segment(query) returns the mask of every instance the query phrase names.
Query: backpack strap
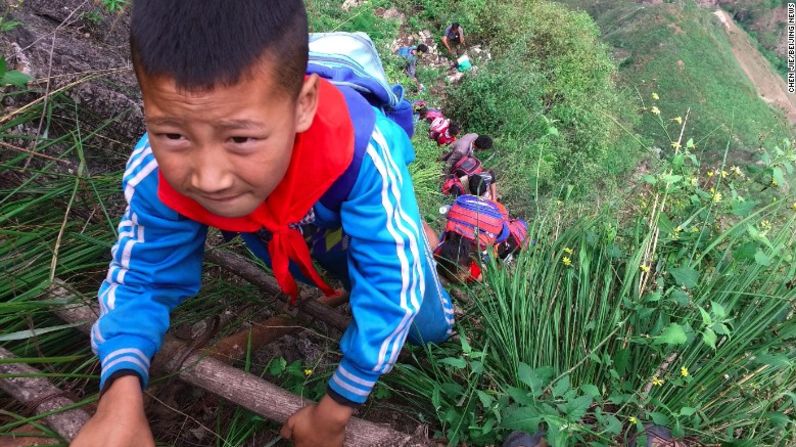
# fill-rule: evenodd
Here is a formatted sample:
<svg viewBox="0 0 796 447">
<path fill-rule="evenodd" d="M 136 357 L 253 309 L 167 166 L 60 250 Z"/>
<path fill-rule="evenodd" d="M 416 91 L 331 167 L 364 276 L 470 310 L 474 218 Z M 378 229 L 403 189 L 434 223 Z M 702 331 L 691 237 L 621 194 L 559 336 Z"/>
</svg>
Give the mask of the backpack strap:
<svg viewBox="0 0 796 447">
<path fill-rule="evenodd" d="M 337 88 L 342 92 L 347 104 L 349 114 L 355 129 L 354 156 L 349 166 L 320 199 L 321 205 L 334 212 L 339 212 L 342 204 L 347 198 L 357 179 L 363 158 L 375 127 L 376 114 L 370 103 L 358 92 L 350 87 L 337 85 Z"/>
</svg>

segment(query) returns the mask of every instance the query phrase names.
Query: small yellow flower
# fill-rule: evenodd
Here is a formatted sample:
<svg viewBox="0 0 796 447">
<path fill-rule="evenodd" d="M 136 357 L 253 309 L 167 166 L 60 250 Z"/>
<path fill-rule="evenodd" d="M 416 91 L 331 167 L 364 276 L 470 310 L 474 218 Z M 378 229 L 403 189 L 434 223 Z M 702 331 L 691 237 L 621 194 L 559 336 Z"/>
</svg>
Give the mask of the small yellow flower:
<svg viewBox="0 0 796 447">
<path fill-rule="evenodd" d="M 311 369 L 304 369 L 303 374 L 307 377 L 311 376 L 313 374 L 313 370 Z"/>
<path fill-rule="evenodd" d="M 714 172 L 713 170 L 709 170 L 708 172 L 707 170 L 707 175 L 708 177 L 712 177 L 714 176 Z"/>
<path fill-rule="evenodd" d="M 763 220 L 760 225 L 761 225 L 761 229 L 762 229 L 765 231 L 771 230 L 772 226 L 772 225 L 769 220 Z"/>
<path fill-rule="evenodd" d="M 652 114 L 656 115 L 657 117 L 661 113 L 657 106 L 652 106 L 650 110 Z"/>
<path fill-rule="evenodd" d="M 678 116 L 672 119 L 672 120 L 676 122 L 679 125 L 683 124 L 682 123 L 682 117 Z"/>
<path fill-rule="evenodd" d="M 698 227 L 694 226 L 695 227 L 692 227 L 690 231 L 692 232 L 690 233 L 696 233 L 700 231 Z"/>
<path fill-rule="evenodd" d="M 643 264 L 639 266 L 640 270 L 645 273 L 649 273 L 651 271 L 651 267 L 650 266 L 646 264 Z"/>
<path fill-rule="evenodd" d="M 771 181 L 771 187 L 777 188 L 779 186 L 777 181 L 773 179 Z"/>
<path fill-rule="evenodd" d="M 795 202 L 791 205 L 791 209 L 795 211 L 796 211 L 796 202 Z"/>
<path fill-rule="evenodd" d="M 632 416 L 628 420 L 630 424 L 634 425 L 638 423 L 638 419 L 636 417 Z"/>
<path fill-rule="evenodd" d="M 572 261 L 570 257 L 566 256 L 565 255 L 562 259 L 562 263 L 566 266 L 568 267 L 572 265 Z"/>
<path fill-rule="evenodd" d="M 664 383 L 665 382 L 661 379 L 656 375 L 655 377 L 654 375 L 651 382 L 653 386 L 662 386 Z"/>
<path fill-rule="evenodd" d="M 573 250 L 571 248 L 567 247 L 562 250 L 566 253 L 570 255 L 573 254 Z"/>
<path fill-rule="evenodd" d="M 744 176 L 744 174 L 738 166 L 733 166 L 729 169 L 732 174 L 743 178 Z"/>
<path fill-rule="evenodd" d="M 719 192 L 714 192 L 712 197 L 712 201 L 715 203 L 720 203 L 723 197 L 721 193 Z"/>
<path fill-rule="evenodd" d="M 727 171 L 723 170 L 721 172 L 721 176 L 722 178 L 726 178 L 729 174 Z"/>
<path fill-rule="evenodd" d="M 698 178 L 694 176 L 690 178 L 690 184 L 695 187 L 698 186 Z"/>
<path fill-rule="evenodd" d="M 653 100 L 659 100 L 659 95 L 657 93 L 653 92 L 651 96 Z"/>
<path fill-rule="evenodd" d="M 671 145 L 672 148 L 676 150 L 679 150 L 681 148 L 681 144 L 678 142 L 672 142 Z"/>
<path fill-rule="evenodd" d="M 689 376 L 689 372 L 687 368 L 685 367 L 681 367 L 680 369 L 680 373 L 682 377 L 687 377 Z"/>
</svg>

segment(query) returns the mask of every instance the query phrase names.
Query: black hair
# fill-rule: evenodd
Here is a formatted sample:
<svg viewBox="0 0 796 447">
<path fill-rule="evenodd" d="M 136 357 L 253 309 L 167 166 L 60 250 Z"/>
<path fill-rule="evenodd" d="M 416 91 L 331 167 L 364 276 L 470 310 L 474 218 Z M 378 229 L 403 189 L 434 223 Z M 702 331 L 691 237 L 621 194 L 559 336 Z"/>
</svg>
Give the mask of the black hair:
<svg viewBox="0 0 796 447">
<path fill-rule="evenodd" d="M 459 134 L 460 132 L 460 127 L 458 123 L 450 121 L 448 128 L 448 134 L 451 136 L 455 136 Z"/>
<path fill-rule="evenodd" d="M 477 253 L 477 248 L 475 242 L 463 237 L 457 233 L 448 231 L 443 236 L 443 241 L 435 254 L 439 273 L 444 276 L 452 280 L 456 280 L 456 276 L 465 270 L 468 269 L 473 258 Z"/>
<path fill-rule="evenodd" d="M 306 11 L 302 0 L 237 0 L 233 1 L 215 0 L 135 0 L 132 7 L 130 31 L 131 56 L 137 75 L 157 76 L 164 75 L 174 78 L 178 87 L 190 90 L 205 90 L 220 85 L 228 86 L 238 83 L 249 69 L 264 57 L 268 58 L 278 84 L 289 92 L 297 95 L 302 86 L 308 58 L 308 28 Z"/>
<path fill-rule="evenodd" d="M 507 257 L 520 251 L 521 246 L 520 246 L 517 241 L 514 237 L 510 237 L 504 242 L 498 245 L 498 257 L 502 260 L 506 259 Z"/>
<path fill-rule="evenodd" d="M 416 50 L 419 52 L 427 53 L 429 50 L 428 46 L 422 43 L 416 47 Z"/>
<path fill-rule="evenodd" d="M 451 27 L 452 30 L 455 30 L 459 28 L 460 26 L 461 25 L 457 22 L 452 22 Z"/>
<path fill-rule="evenodd" d="M 484 195 L 488 190 L 489 186 L 489 182 L 480 174 L 474 174 L 469 177 L 468 182 L 469 189 L 472 194 L 480 197 Z"/>
<path fill-rule="evenodd" d="M 479 135 L 475 140 L 473 144 L 475 148 L 482 149 L 491 149 L 493 145 L 493 141 L 491 137 L 484 135 Z"/>
</svg>

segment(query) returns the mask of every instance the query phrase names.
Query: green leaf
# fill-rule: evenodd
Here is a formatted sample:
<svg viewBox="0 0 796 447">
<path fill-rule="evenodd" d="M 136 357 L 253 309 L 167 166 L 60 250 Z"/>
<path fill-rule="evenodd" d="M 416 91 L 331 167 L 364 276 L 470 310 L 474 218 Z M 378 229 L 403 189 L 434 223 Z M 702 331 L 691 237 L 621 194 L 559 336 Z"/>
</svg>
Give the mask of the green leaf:
<svg viewBox="0 0 796 447">
<path fill-rule="evenodd" d="M 775 182 L 780 186 L 782 186 L 786 185 L 786 181 L 785 179 L 783 170 L 779 167 L 774 167 L 772 170 L 772 177 Z"/>
<path fill-rule="evenodd" d="M 699 307 L 700 315 L 701 313 L 702 321 L 704 326 L 708 327 L 712 325 L 712 320 L 709 313 L 706 311 L 701 307 Z"/>
<path fill-rule="evenodd" d="M 678 285 L 691 289 L 697 285 L 699 277 L 699 274 L 696 270 L 689 266 L 683 266 L 671 270 L 671 273 Z"/>
<path fill-rule="evenodd" d="M 440 360 L 438 362 L 452 367 L 455 369 L 461 369 L 465 368 L 467 364 L 465 360 L 461 358 L 447 357 Z"/>
<path fill-rule="evenodd" d="M 564 395 L 571 388 L 570 379 L 568 375 L 566 375 L 555 384 L 552 390 L 554 397 L 559 397 Z"/>
<path fill-rule="evenodd" d="M 601 394 L 599 390 L 595 385 L 591 384 L 585 384 L 580 386 L 580 388 L 583 393 L 593 398 L 597 398 L 601 396 Z"/>
<path fill-rule="evenodd" d="M 676 184 L 682 180 L 684 176 L 678 175 L 667 174 L 662 177 L 662 180 L 668 185 L 672 185 Z"/>
<path fill-rule="evenodd" d="M 726 318 L 727 314 L 725 308 L 720 304 L 714 301 L 711 301 L 711 310 L 713 315 L 714 315 L 717 320 L 723 320 Z"/>
<path fill-rule="evenodd" d="M 548 126 L 547 133 L 548 135 L 555 136 L 559 136 L 559 130 L 555 127 L 551 127 L 553 126 L 549 127 Z"/>
<path fill-rule="evenodd" d="M 659 344 L 678 345 L 686 343 L 687 339 L 687 336 L 682 326 L 676 323 L 672 323 L 668 326 L 667 326 L 659 336 L 655 337 L 655 344 Z"/>
<path fill-rule="evenodd" d="M 627 349 L 619 349 L 616 353 L 614 357 L 614 365 L 616 370 L 618 374 L 622 375 L 625 373 L 629 360 L 630 351 Z M 793 336 L 796 337 L 796 334 Z"/>
<path fill-rule="evenodd" d="M 618 418 L 613 415 L 608 415 L 605 421 L 605 431 L 610 434 L 616 435 L 620 433 L 622 428 L 622 425 Z"/>
<path fill-rule="evenodd" d="M 671 297 L 674 302 L 681 306 L 687 306 L 690 302 L 690 298 L 688 294 L 683 290 L 678 288 L 673 290 Z"/>
<path fill-rule="evenodd" d="M 645 182 L 651 185 L 656 185 L 658 181 L 656 177 L 651 175 L 645 175 L 641 177 Z"/>
<path fill-rule="evenodd" d="M 571 421 L 580 421 L 589 409 L 593 401 L 590 396 L 581 396 L 566 402 L 563 407 L 563 411 Z"/>
<path fill-rule="evenodd" d="M 85 322 L 76 322 L 78 323 L 67 324 L 38 329 L 39 328 L 19 331 L 0 335 L 0 342 L 23 340 L 49 333 L 58 331 L 83 325 Z"/>
<path fill-rule="evenodd" d="M 713 330 L 709 328 L 706 328 L 703 333 L 703 340 L 705 344 L 715 350 L 716 346 L 717 336 Z"/>
<path fill-rule="evenodd" d="M 766 267 L 770 266 L 771 264 L 771 258 L 765 254 L 762 250 L 759 249 L 755 254 L 754 258 L 756 263 L 761 266 Z"/>
<path fill-rule="evenodd" d="M 518 378 L 523 384 L 527 385 L 530 389 L 534 390 L 540 387 L 541 383 L 539 379 L 536 375 L 531 367 L 524 362 L 520 362 L 518 369 Z"/>
<path fill-rule="evenodd" d="M 481 403 L 484 408 L 490 408 L 494 400 L 491 396 L 483 391 L 479 390 L 476 390 L 476 393 Z"/>
<path fill-rule="evenodd" d="M 679 412 L 680 416 L 688 417 L 691 416 L 696 413 L 697 409 L 692 407 L 682 407 Z"/>
<path fill-rule="evenodd" d="M 24 87 L 31 78 L 31 77 L 21 72 L 15 70 L 11 70 L 6 72 L 2 77 L 2 80 L 0 80 L 0 85 L 12 85 L 18 87 Z"/>
<path fill-rule="evenodd" d="M 514 406 L 505 409 L 502 414 L 502 421 L 501 425 L 506 428 L 534 433 L 537 431 L 542 418 L 536 409 L 528 406 L 524 407 L 518 407 Z"/>
<path fill-rule="evenodd" d="M 532 405 L 535 403 L 535 399 L 525 390 L 519 388 L 513 387 L 508 387 L 507 392 L 510 397 L 516 402 L 522 405 Z"/>
<path fill-rule="evenodd" d="M 651 418 L 656 425 L 667 426 L 669 426 L 670 422 L 670 418 L 666 415 L 662 413 L 656 412 L 651 412 L 650 415 Z"/>
</svg>

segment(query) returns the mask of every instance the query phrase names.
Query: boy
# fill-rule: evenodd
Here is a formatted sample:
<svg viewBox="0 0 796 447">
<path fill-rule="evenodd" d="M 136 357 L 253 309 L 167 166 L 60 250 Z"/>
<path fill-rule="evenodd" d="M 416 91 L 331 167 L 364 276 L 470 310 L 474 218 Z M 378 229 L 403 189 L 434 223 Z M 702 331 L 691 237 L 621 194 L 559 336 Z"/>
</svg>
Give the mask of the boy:
<svg viewBox="0 0 796 447">
<path fill-rule="evenodd" d="M 423 233 L 408 167 L 414 155 L 407 133 L 378 109 L 365 102 L 371 123 L 362 145 L 360 120 L 351 118 L 364 96 L 308 73 L 307 17 L 302 0 L 236 0 L 137 0 L 131 9 L 131 55 L 144 101 L 147 132 L 133 151 L 122 182 L 128 207 L 119 226 L 119 239 L 114 246 L 109 271 L 99 291 L 101 316 L 92 329 L 92 347 L 101 359 L 101 396 L 96 413 L 75 439 L 73 446 L 154 446 L 143 407 L 142 388 L 147 385 L 149 364 L 168 328 L 169 311 L 200 289 L 203 248 L 209 226 L 241 234 L 255 253 L 269 263 L 282 290 L 296 298 L 298 289 L 290 270 L 298 270 L 328 294 L 334 293 L 314 268 L 301 230 L 308 225 L 326 232 L 342 228 L 349 244 L 321 263 L 329 272 L 344 271 L 340 279 L 349 285 L 353 321 L 340 340 L 343 357 L 320 402 L 303 408 L 286 421 L 281 434 L 299 446 L 341 446 L 353 408 L 364 402 L 380 376 L 391 369 L 405 340 L 442 342 L 450 335 L 453 321 L 450 298 L 440 286 Z M 339 201 L 329 200 L 348 182 L 346 194 Z"/>
<path fill-rule="evenodd" d="M 440 157 L 440 160 L 446 162 L 445 173 L 451 173 L 451 168 L 461 159 L 465 157 L 473 156 L 475 151 L 481 151 L 491 149 L 493 146 L 492 138 L 486 135 L 480 135 L 476 133 L 467 133 L 451 145 L 451 150 Z"/>
<path fill-rule="evenodd" d="M 495 246 L 502 243 L 509 237 L 508 216 L 504 208 L 495 202 L 483 199 L 473 195 L 460 195 L 448 211 L 446 217 L 446 225 L 439 242 L 434 251 L 435 258 L 437 259 L 440 273 L 452 281 L 462 283 L 481 281 L 481 265 L 484 259 Z"/>
<path fill-rule="evenodd" d="M 442 39 L 443 44 L 449 52 L 454 58 L 461 55 L 465 42 L 463 29 L 459 23 L 453 22 L 444 31 Z M 455 53 L 451 46 L 455 47 Z"/>
<path fill-rule="evenodd" d="M 411 78 L 416 85 L 418 91 L 423 91 L 423 86 L 417 78 L 416 74 L 418 58 L 428 52 L 428 47 L 422 43 L 416 46 L 405 46 L 401 47 L 397 50 L 396 54 L 404 58 L 405 62 L 404 72 Z"/>
<path fill-rule="evenodd" d="M 440 146 L 446 146 L 456 141 L 458 135 L 460 131 L 459 124 L 442 116 L 440 116 L 432 121 L 429 128 L 429 138 L 435 141 Z"/>
</svg>

